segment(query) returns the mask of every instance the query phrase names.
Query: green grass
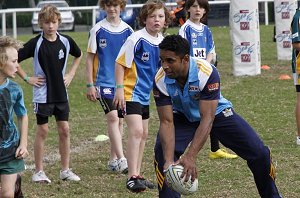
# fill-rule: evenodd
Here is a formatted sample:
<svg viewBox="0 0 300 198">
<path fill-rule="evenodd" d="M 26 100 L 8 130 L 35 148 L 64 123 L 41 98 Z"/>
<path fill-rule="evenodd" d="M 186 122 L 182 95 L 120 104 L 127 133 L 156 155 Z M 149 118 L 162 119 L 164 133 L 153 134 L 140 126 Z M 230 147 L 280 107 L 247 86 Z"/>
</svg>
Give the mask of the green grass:
<svg viewBox="0 0 300 198">
<path fill-rule="evenodd" d="M 276 46 L 272 40 L 273 26 L 260 26 L 261 34 L 261 53 L 262 63 L 270 66 L 272 70 L 262 71 L 261 75 L 250 77 L 233 77 L 232 72 L 232 66 L 231 43 L 228 28 L 220 27 L 211 28 L 213 33 L 219 60 L 218 68 L 220 72 L 222 83 L 222 92 L 224 96 L 233 102 L 236 111 L 246 119 L 257 131 L 260 136 L 271 149 L 273 154 L 273 159 L 277 165 L 277 186 L 284 197 L 297 198 L 300 194 L 300 165 L 299 160 L 300 155 L 299 148 L 295 144 L 296 128 L 294 118 L 295 89 L 292 80 L 282 81 L 278 79 L 281 74 L 291 74 L 290 61 L 277 61 Z M 56 125 L 54 119 L 50 119 L 50 130 L 46 144 L 46 155 L 45 170 L 52 181 L 51 186 L 31 183 L 32 170 L 25 171 L 23 175 L 23 190 L 26 197 L 54 197 L 58 198 L 69 197 L 157 197 L 157 190 L 148 190 L 140 194 L 133 194 L 127 191 L 125 187 L 126 176 L 111 173 L 105 170 L 109 154 L 109 142 L 96 142 L 92 140 L 99 134 L 106 134 L 106 127 L 104 114 L 100 106 L 96 103 L 89 102 L 86 98 L 85 77 L 85 58 L 83 58 L 81 65 L 69 89 L 71 112 L 70 116 L 71 138 L 71 149 L 72 167 L 80 176 L 83 181 L 76 183 L 59 181 L 59 173 L 60 165 L 59 161 Z M 209 144 L 208 142 L 199 154 L 197 162 L 199 173 L 199 193 L 189 197 L 206 198 L 226 197 L 233 198 L 248 198 L 259 197 L 251 174 L 244 160 L 240 159 L 232 160 L 208 160 Z M 145 149 L 142 173 L 148 179 L 155 181 L 155 176 L 153 166 L 153 147 L 158 127 L 158 119 L 153 101 L 152 100 L 149 138 Z M 26 159 L 26 163 L 29 167 L 33 168 L 33 144 L 35 133 L 35 117 L 32 111 L 32 89 L 19 78 L 15 78 L 24 89 L 26 104 L 29 111 L 29 145 L 30 157 Z M 87 42 L 88 32 L 81 33 L 69 33 L 85 52 Z M 22 63 L 23 68 L 31 75 L 32 71 L 31 59 Z M 19 36 L 20 40 L 27 41 L 32 35 Z M 169 33 L 176 33 L 177 29 L 169 29 Z M 125 130 L 124 140 L 126 146 L 127 134 Z"/>
</svg>

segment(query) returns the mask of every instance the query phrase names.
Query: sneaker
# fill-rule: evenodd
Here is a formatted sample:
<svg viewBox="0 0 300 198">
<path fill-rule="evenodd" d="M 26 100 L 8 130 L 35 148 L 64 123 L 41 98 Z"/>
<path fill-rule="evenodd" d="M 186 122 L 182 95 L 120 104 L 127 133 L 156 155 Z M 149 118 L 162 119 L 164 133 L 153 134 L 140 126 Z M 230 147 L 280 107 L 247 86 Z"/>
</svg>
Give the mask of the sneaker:
<svg viewBox="0 0 300 198">
<path fill-rule="evenodd" d="M 17 175 L 17 179 L 15 185 L 15 189 L 14 198 L 24 198 L 21 188 L 21 177 L 18 173 Z"/>
<path fill-rule="evenodd" d="M 128 189 L 132 192 L 138 193 L 144 191 L 146 188 L 147 187 L 143 184 L 142 183 L 139 177 L 137 176 L 132 176 L 131 178 L 127 180 L 126 185 L 127 189 Z"/>
<path fill-rule="evenodd" d="M 124 174 L 127 174 L 128 172 L 128 168 L 127 159 L 123 157 L 124 158 L 121 158 L 117 160 L 118 166 L 118 172 L 120 172 Z"/>
<path fill-rule="evenodd" d="M 38 172 L 33 174 L 32 179 L 33 182 L 44 183 L 51 183 L 51 180 L 46 176 L 45 172 L 41 170 L 41 171 Z"/>
<path fill-rule="evenodd" d="M 225 149 L 219 149 L 215 152 L 210 151 L 209 156 L 209 158 L 213 159 L 222 158 L 230 159 L 234 159 L 238 157 L 237 155 L 228 153 Z"/>
<path fill-rule="evenodd" d="M 142 176 L 138 176 L 138 177 L 140 180 L 140 182 L 148 188 L 151 189 L 155 189 L 156 187 L 156 185 L 151 182 L 152 181 L 147 180 L 143 177 Z"/>
<path fill-rule="evenodd" d="M 119 169 L 118 164 L 118 160 L 117 159 L 113 159 L 115 160 L 108 161 L 108 165 L 107 166 L 108 170 L 115 172 L 117 172 Z M 127 164 L 127 161 L 126 162 Z"/>
<path fill-rule="evenodd" d="M 297 136 L 296 143 L 296 144 L 300 146 L 300 136 Z"/>
<path fill-rule="evenodd" d="M 78 177 L 74 172 L 73 173 L 71 169 L 66 169 L 68 170 L 60 171 L 60 179 L 65 180 L 76 181 L 80 181 L 79 175 Z"/>
</svg>

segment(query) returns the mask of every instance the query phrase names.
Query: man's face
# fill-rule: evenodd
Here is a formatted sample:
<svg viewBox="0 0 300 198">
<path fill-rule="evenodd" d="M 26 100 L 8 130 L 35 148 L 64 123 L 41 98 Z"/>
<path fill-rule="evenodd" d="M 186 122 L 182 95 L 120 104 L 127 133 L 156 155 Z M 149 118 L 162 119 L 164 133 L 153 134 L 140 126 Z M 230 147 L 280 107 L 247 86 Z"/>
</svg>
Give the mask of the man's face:
<svg viewBox="0 0 300 198">
<path fill-rule="evenodd" d="M 181 76 L 186 74 L 186 70 L 187 68 L 185 64 L 183 64 L 187 62 L 186 61 L 183 57 L 181 57 L 175 54 L 175 52 L 167 50 L 160 50 L 160 57 L 162 68 L 163 68 L 165 72 L 167 77 L 170 78 L 175 79 Z"/>
</svg>

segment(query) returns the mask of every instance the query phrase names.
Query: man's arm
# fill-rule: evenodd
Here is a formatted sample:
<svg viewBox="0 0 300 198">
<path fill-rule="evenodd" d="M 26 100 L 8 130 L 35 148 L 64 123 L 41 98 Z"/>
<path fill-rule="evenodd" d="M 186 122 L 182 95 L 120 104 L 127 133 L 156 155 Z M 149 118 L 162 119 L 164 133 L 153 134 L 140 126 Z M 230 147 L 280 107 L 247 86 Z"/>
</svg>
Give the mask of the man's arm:
<svg viewBox="0 0 300 198">
<path fill-rule="evenodd" d="M 82 51 L 79 57 L 74 57 L 74 58 L 71 68 L 68 73 L 64 76 L 64 82 L 66 87 L 68 87 L 70 84 L 73 78 L 74 77 L 78 67 L 80 64 L 82 57 L 82 53 L 83 55 Z"/>
<path fill-rule="evenodd" d="M 200 100 L 199 103 L 199 107 L 200 111 L 201 119 L 200 123 L 196 131 L 193 139 L 190 145 L 187 149 L 184 155 L 182 155 L 180 159 L 175 163 L 179 163 L 184 166 L 184 170 L 182 176 L 186 175 L 186 181 L 188 180 L 191 175 L 192 177 L 192 182 L 197 176 L 196 161 L 198 152 L 201 150 L 205 143 L 208 137 L 211 130 L 215 115 L 216 109 L 218 104 L 218 100 Z"/>
<path fill-rule="evenodd" d="M 174 164 L 174 160 L 175 140 L 175 131 L 173 121 L 173 112 L 172 107 L 171 105 L 167 105 L 165 106 L 157 106 L 157 110 L 160 122 L 159 130 L 159 134 L 163 151 L 164 159 L 165 159 L 164 170 L 168 170 L 167 169 L 170 165 Z"/>
</svg>

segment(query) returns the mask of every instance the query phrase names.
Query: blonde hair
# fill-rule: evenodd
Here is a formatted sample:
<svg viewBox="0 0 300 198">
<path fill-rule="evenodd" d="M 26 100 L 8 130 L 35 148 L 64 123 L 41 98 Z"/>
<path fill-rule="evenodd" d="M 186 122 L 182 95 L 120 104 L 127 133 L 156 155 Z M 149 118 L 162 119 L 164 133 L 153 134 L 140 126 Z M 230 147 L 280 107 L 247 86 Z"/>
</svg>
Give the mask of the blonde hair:
<svg viewBox="0 0 300 198">
<path fill-rule="evenodd" d="M 0 39 L 0 65 L 1 67 L 5 65 L 8 59 L 7 52 L 6 52 L 8 47 L 9 49 L 10 47 L 14 48 L 18 51 L 19 49 L 23 47 L 23 46 L 22 42 L 15 39 L 11 37 L 7 36 L 1 36 Z"/>
<path fill-rule="evenodd" d="M 61 15 L 58 9 L 54 6 L 50 4 L 47 4 L 41 9 L 38 15 L 38 23 L 41 28 L 43 23 L 43 22 L 47 22 L 56 20 L 57 18 L 59 25 L 61 22 Z"/>
<path fill-rule="evenodd" d="M 148 16 L 152 14 L 155 10 L 164 8 L 165 18 L 165 26 L 167 26 L 169 24 L 170 20 L 169 10 L 168 10 L 163 2 L 159 0 L 148 0 L 143 6 L 140 11 L 139 16 L 139 24 L 141 27 L 145 27 L 145 22 Z"/>
</svg>

